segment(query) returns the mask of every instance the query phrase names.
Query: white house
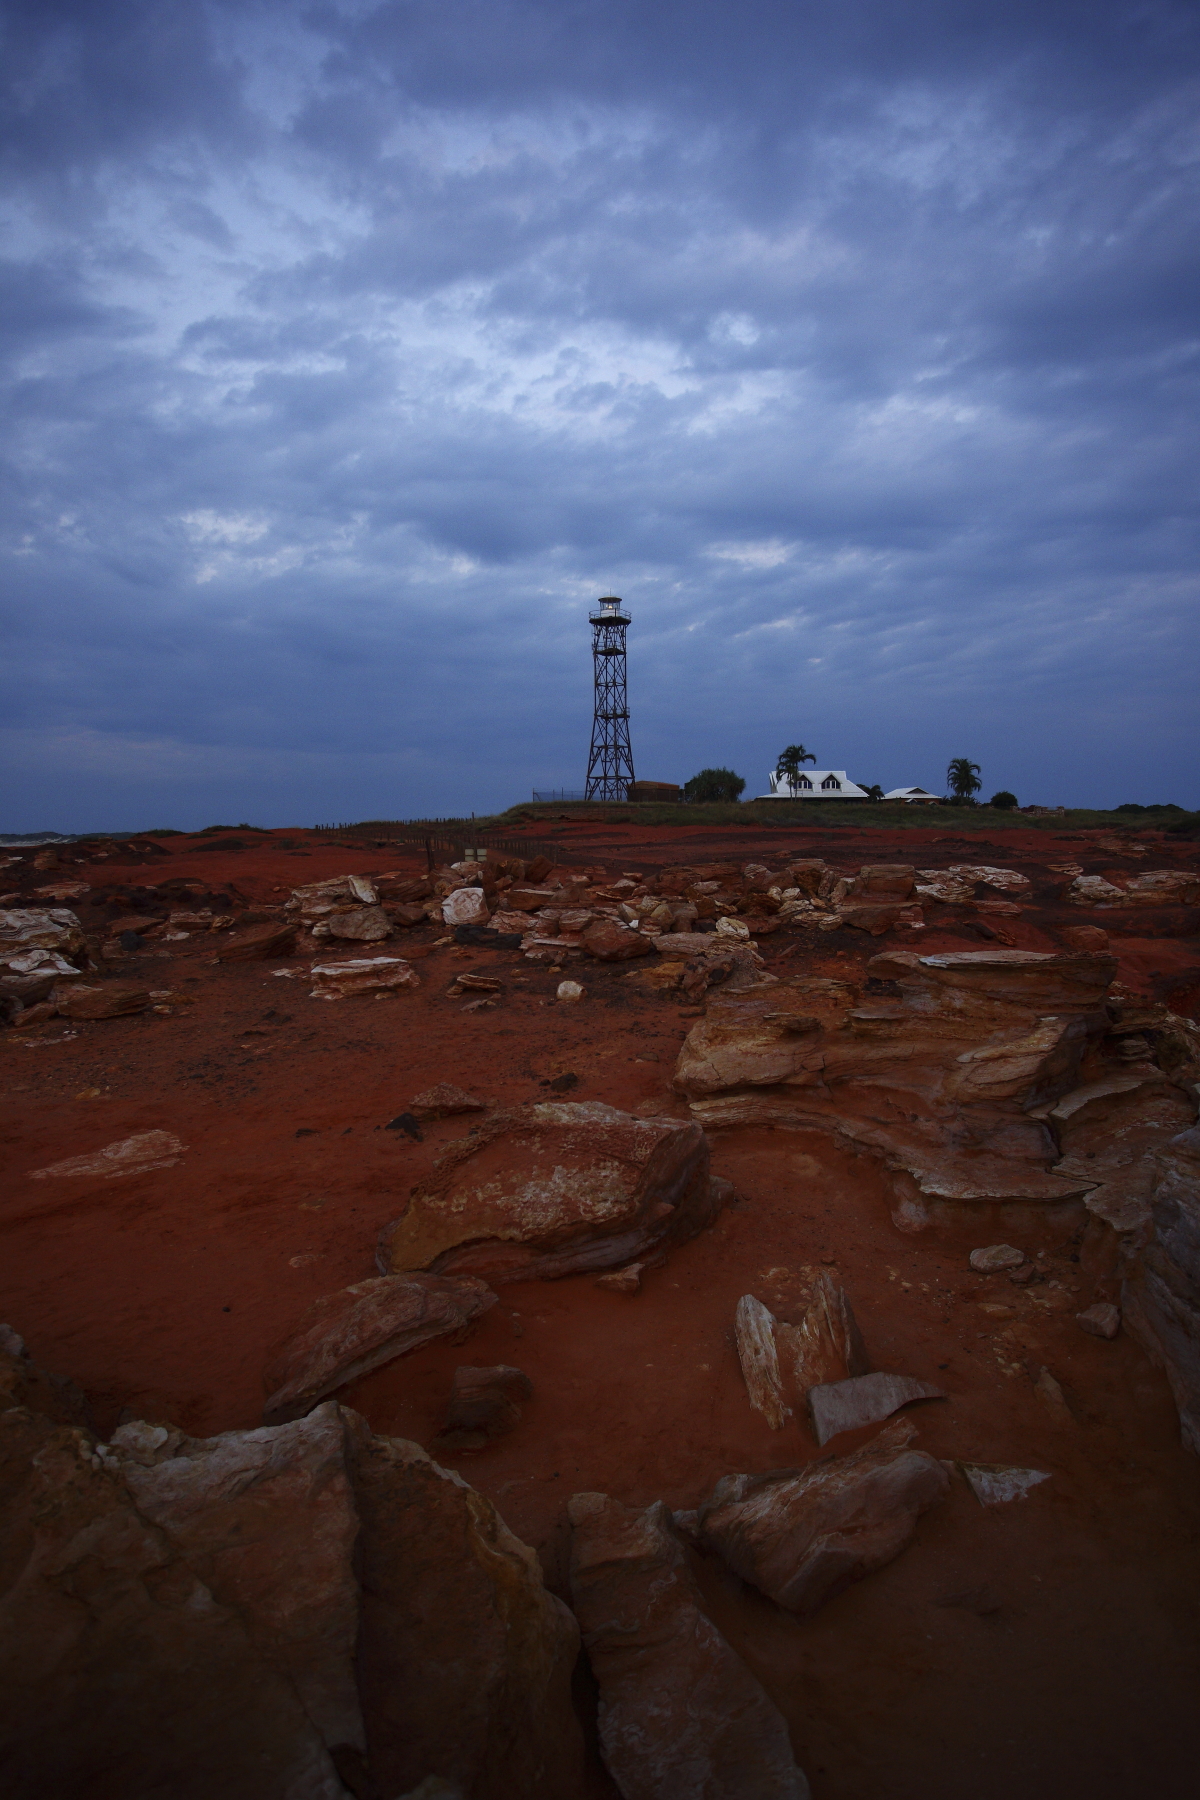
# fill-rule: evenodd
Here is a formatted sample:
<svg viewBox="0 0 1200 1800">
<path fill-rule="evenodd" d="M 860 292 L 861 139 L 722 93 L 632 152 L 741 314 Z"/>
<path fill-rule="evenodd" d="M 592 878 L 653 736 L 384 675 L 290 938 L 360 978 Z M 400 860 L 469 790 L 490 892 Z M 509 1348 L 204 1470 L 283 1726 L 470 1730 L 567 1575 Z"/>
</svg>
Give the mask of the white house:
<svg viewBox="0 0 1200 1800">
<path fill-rule="evenodd" d="M 828 800 L 867 799 L 866 791 L 849 780 L 844 770 L 823 771 L 805 769 L 792 782 L 773 771 L 770 775 L 770 792 L 756 797 L 760 799 L 782 799 Z"/>
<path fill-rule="evenodd" d="M 939 804 L 940 797 L 932 794 L 918 786 L 898 787 L 886 793 L 885 799 L 889 801 L 900 801 L 917 804 Z"/>
</svg>

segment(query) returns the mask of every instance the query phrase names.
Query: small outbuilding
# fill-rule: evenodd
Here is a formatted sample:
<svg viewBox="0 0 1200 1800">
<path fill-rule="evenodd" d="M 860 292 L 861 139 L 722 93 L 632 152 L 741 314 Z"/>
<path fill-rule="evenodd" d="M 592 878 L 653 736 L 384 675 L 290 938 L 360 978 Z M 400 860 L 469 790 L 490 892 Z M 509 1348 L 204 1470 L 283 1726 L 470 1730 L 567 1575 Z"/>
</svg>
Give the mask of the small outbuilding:
<svg viewBox="0 0 1200 1800">
<path fill-rule="evenodd" d="M 756 798 L 764 800 L 847 800 L 868 799 L 866 791 L 848 779 L 845 770 L 814 770 L 803 770 L 792 782 L 773 771 L 769 777 L 770 791 Z"/>
<path fill-rule="evenodd" d="M 899 787 L 886 793 L 884 797 L 888 801 L 901 801 L 912 804 L 939 804 L 941 797 L 930 793 L 918 786 Z"/>
<path fill-rule="evenodd" d="M 628 784 L 627 799 L 632 802 L 653 801 L 678 803 L 683 795 L 679 784 L 641 780 L 634 780 Z"/>
</svg>

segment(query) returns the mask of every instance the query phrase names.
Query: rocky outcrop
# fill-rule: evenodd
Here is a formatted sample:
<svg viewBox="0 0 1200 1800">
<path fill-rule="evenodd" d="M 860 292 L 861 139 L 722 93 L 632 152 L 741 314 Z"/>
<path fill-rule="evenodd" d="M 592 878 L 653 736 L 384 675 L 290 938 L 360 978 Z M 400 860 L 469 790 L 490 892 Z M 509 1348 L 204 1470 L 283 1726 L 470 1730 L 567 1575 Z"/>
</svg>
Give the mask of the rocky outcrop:
<svg viewBox="0 0 1200 1800">
<path fill-rule="evenodd" d="M 705 1126 L 753 1124 L 825 1129 L 847 1146 L 877 1154 L 893 1177 L 894 1219 L 902 1228 L 920 1229 L 949 1210 L 998 1205 L 1053 1209 L 1052 1216 L 1068 1218 L 1098 1184 L 1095 1174 L 1061 1158 L 1050 1108 L 1086 1079 L 1085 1056 L 1095 1056 L 1113 1025 L 1104 1004 L 1116 963 L 1111 956 L 992 950 L 926 955 L 894 950 L 871 959 L 867 974 L 883 991 L 865 998 L 847 984 L 808 980 L 779 988 L 716 995 L 681 1049 L 673 1083 Z M 816 1023 L 796 1030 L 782 1000 L 794 991 L 796 1013 Z"/>
<path fill-rule="evenodd" d="M 453 1143 L 440 1157 L 430 1178 L 414 1187 L 406 1210 L 382 1235 L 378 1265 L 389 1274 L 415 1270 L 477 1275 L 490 1282 L 551 1277 L 621 1266 L 671 1242 L 693 1235 L 713 1220 L 730 1191 L 710 1175 L 708 1145 L 700 1126 L 676 1120 L 634 1117 L 598 1103 L 548 1103 L 492 1115 L 472 1136 Z"/>
<path fill-rule="evenodd" d="M 892 1560 L 912 1538 L 918 1516 L 945 1496 L 951 1483 L 944 1464 L 911 1446 L 916 1429 L 906 1420 L 887 1427 L 872 1442 L 846 1456 L 818 1461 L 801 1470 L 779 1470 L 757 1475 L 738 1474 L 724 1477 L 699 1509 L 698 1524 L 703 1545 L 719 1554 L 739 1575 L 789 1611 L 807 1616 L 842 1589 Z"/>
<path fill-rule="evenodd" d="M 575 1494 L 568 1508 L 572 1527 L 571 1594 L 599 1692 L 598 1726 L 603 1757 L 624 1800 L 807 1800 L 809 1787 L 792 1754 L 785 1721 L 754 1676 L 702 1610 L 698 1592 L 667 1508 L 660 1501 L 640 1513 L 600 1493 Z"/>
<path fill-rule="evenodd" d="M 402 1794 L 434 1780 L 473 1800 L 504 1800 L 516 1793 L 575 1800 L 583 1785 L 583 1745 L 568 1691 L 580 1640 L 572 1615 L 545 1589 L 534 1553 L 512 1536 L 488 1502 L 412 1443 L 373 1436 L 362 1419 L 331 1402 L 290 1424 L 196 1440 L 167 1425 L 132 1421 L 99 1444 L 5 1328 L 0 1352 L 0 1532 L 0 1724 L 5 1794 L 15 1800 L 87 1800 L 112 1793 L 124 1800 L 350 1800 L 350 1795 Z"/>
<path fill-rule="evenodd" d="M 1200 1454 L 1200 1128 L 1192 1128 L 1178 1135 L 1158 1152 L 1159 1177 L 1151 1205 L 1151 1218 L 1143 1245 L 1124 1282 L 1121 1300 L 1125 1322 L 1165 1369 L 1180 1416 L 1183 1441 Z"/>
<path fill-rule="evenodd" d="M 326 1396 L 352 1380 L 443 1335 L 464 1336 L 470 1323 L 495 1303 L 496 1295 L 480 1280 L 417 1274 L 371 1278 L 317 1300 L 294 1335 L 278 1349 L 263 1375 L 267 1398 L 263 1422 L 273 1425 L 302 1416 Z"/>
</svg>

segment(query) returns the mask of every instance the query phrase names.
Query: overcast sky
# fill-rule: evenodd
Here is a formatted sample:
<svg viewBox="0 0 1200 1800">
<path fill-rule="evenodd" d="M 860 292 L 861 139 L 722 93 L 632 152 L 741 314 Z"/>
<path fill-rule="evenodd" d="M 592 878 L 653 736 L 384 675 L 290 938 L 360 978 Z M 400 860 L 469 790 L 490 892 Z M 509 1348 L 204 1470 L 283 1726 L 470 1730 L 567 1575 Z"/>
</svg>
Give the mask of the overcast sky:
<svg viewBox="0 0 1200 1800">
<path fill-rule="evenodd" d="M 943 785 L 950 756 L 979 761 L 985 787 L 1046 804 L 1200 803 L 1197 654 L 1200 313 L 1200 7 L 1168 0 L 530 0 L 101 1 L 4 6 L 3 527 L 2 830 L 284 824 L 488 811 L 584 779 L 591 719 L 590 605 L 602 594 L 628 602 L 633 751 L 639 776 L 672 781 L 723 763 L 761 793 L 779 750 L 797 740 L 862 783 Z"/>
</svg>

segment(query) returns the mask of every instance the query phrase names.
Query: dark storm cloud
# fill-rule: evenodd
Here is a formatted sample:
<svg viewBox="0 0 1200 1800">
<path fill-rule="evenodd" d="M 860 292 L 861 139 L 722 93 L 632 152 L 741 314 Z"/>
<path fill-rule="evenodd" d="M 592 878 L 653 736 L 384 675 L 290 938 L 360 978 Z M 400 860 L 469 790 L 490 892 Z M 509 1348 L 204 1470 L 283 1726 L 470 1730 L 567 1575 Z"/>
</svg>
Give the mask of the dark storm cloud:
<svg viewBox="0 0 1200 1800">
<path fill-rule="evenodd" d="M 939 784 L 948 756 L 971 753 L 989 785 L 1048 800 L 1200 799 L 1195 726 L 1199 28 L 1191 5 L 865 5 L 443 4 L 95 4 L 6 9 L 0 151 L 6 180 L 4 541 L 9 648 L 1 674 L 12 827 L 476 811 L 581 776 L 591 710 L 585 609 L 597 592 L 624 592 L 632 607 L 633 746 L 643 773 L 683 778 L 703 762 L 733 762 L 758 790 L 780 744 L 800 737 L 866 780 Z"/>
</svg>

